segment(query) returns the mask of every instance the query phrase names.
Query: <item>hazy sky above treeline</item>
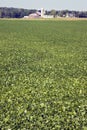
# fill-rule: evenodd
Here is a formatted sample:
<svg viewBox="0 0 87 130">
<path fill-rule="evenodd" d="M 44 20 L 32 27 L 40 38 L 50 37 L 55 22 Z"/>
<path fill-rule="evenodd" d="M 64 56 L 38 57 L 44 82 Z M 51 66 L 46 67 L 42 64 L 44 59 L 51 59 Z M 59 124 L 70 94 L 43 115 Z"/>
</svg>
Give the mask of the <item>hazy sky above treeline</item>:
<svg viewBox="0 0 87 130">
<path fill-rule="evenodd" d="M 27 0 L 0 0 L 0 7 L 14 7 L 18 8 L 33 9 L 38 9 L 43 8 L 47 10 L 55 9 L 58 10 L 66 10 L 64 9 L 72 10 L 87 11 L 87 0 L 29 0 L 31 1 Z"/>
</svg>

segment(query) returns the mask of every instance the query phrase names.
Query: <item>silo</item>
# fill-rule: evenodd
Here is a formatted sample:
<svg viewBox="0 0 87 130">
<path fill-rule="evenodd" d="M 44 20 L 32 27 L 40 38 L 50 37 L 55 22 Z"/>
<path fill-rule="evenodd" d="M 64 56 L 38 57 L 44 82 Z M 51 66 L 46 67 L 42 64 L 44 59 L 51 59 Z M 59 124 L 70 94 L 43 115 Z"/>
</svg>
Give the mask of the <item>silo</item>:
<svg viewBox="0 0 87 130">
<path fill-rule="evenodd" d="M 44 15 L 44 10 L 45 9 L 41 8 L 41 17 L 45 16 Z"/>
</svg>

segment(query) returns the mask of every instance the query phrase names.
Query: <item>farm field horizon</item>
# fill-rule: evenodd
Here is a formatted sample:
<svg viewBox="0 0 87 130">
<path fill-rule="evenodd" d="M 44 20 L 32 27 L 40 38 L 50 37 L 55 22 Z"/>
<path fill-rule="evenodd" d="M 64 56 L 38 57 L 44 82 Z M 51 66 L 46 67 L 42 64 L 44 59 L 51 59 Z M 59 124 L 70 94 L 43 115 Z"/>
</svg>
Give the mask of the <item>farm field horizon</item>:
<svg viewBox="0 0 87 130">
<path fill-rule="evenodd" d="M 19 20 L 30 21 L 39 21 L 43 20 L 48 21 L 87 21 L 87 18 L 83 18 L 73 17 L 67 17 L 69 18 L 65 17 L 61 17 L 57 18 L 0 18 L 0 20 L 3 20 L 1 21 L 6 20 L 16 20 L 21 21 Z"/>
<path fill-rule="evenodd" d="M 70 21 L 62 20 L 64 21 L 50 20 L 0 20 L 0 126 L 1 130 L 87 130 L 87 20 Z"/>
</svg>

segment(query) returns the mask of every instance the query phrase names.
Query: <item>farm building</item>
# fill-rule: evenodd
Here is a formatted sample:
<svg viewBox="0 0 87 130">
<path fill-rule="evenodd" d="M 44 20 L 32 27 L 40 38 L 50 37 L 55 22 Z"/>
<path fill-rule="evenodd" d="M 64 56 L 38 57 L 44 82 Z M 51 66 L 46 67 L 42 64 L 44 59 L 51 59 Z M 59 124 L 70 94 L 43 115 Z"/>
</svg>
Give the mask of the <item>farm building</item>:
<svg viewBox="0 0 87 130">
<path fill-rule="evenodd" d="M 24 18 L 39 18 L 43 17 L 44 13 L 44 9 L 42 8 L 40 12 L 38 11 L 37 11 L 34 13 L 32 13 L 28 16 L 24 16 Z"/>
<path fill-rule="evenodd" d="M 67 19 L 69 17 L 75 17 L 75 14 L 71 13 L 67 13 L 66 15 Z"/>
<path fill-rule="evenodd" d="M 41 18 L 41 13 L 37 11 L 36 13 L 32 13 L 28 16 L 24 16 L 24 18 Z"/>
<path fill-rule="evenodd" d="M 33 13 L 28 16 L 24 16 L 24 18 L 53 18 L 53 15 L 45 15 L 45 11 L 42 7 L 40 11 L 41 12 L 37 11 L 36 13 Z"/>
<path fill-rule="evenodd" d="M 28 16 L 28 18 L 40 18 L 41 16 L 42 15 L 38 12 L 34 13 L 33 13 Z"/>
</svg>

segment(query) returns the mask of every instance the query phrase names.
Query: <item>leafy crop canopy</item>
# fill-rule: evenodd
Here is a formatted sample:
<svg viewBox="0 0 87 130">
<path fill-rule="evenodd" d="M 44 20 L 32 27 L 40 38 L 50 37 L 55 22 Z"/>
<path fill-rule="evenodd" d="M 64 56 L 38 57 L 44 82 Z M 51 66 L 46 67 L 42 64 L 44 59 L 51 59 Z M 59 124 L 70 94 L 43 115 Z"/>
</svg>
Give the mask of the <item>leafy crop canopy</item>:
<svg viewBox="0 0 87 130">
<path fill-rule="evenodd" d="M 1 130 L 62 130 L 87 130 L 87 21 L 71 21 L 35 20 L 29 21 L 25 20 L 1 20 L 0 23 L 0 116 L 0 124 Z"/>
</svg>

